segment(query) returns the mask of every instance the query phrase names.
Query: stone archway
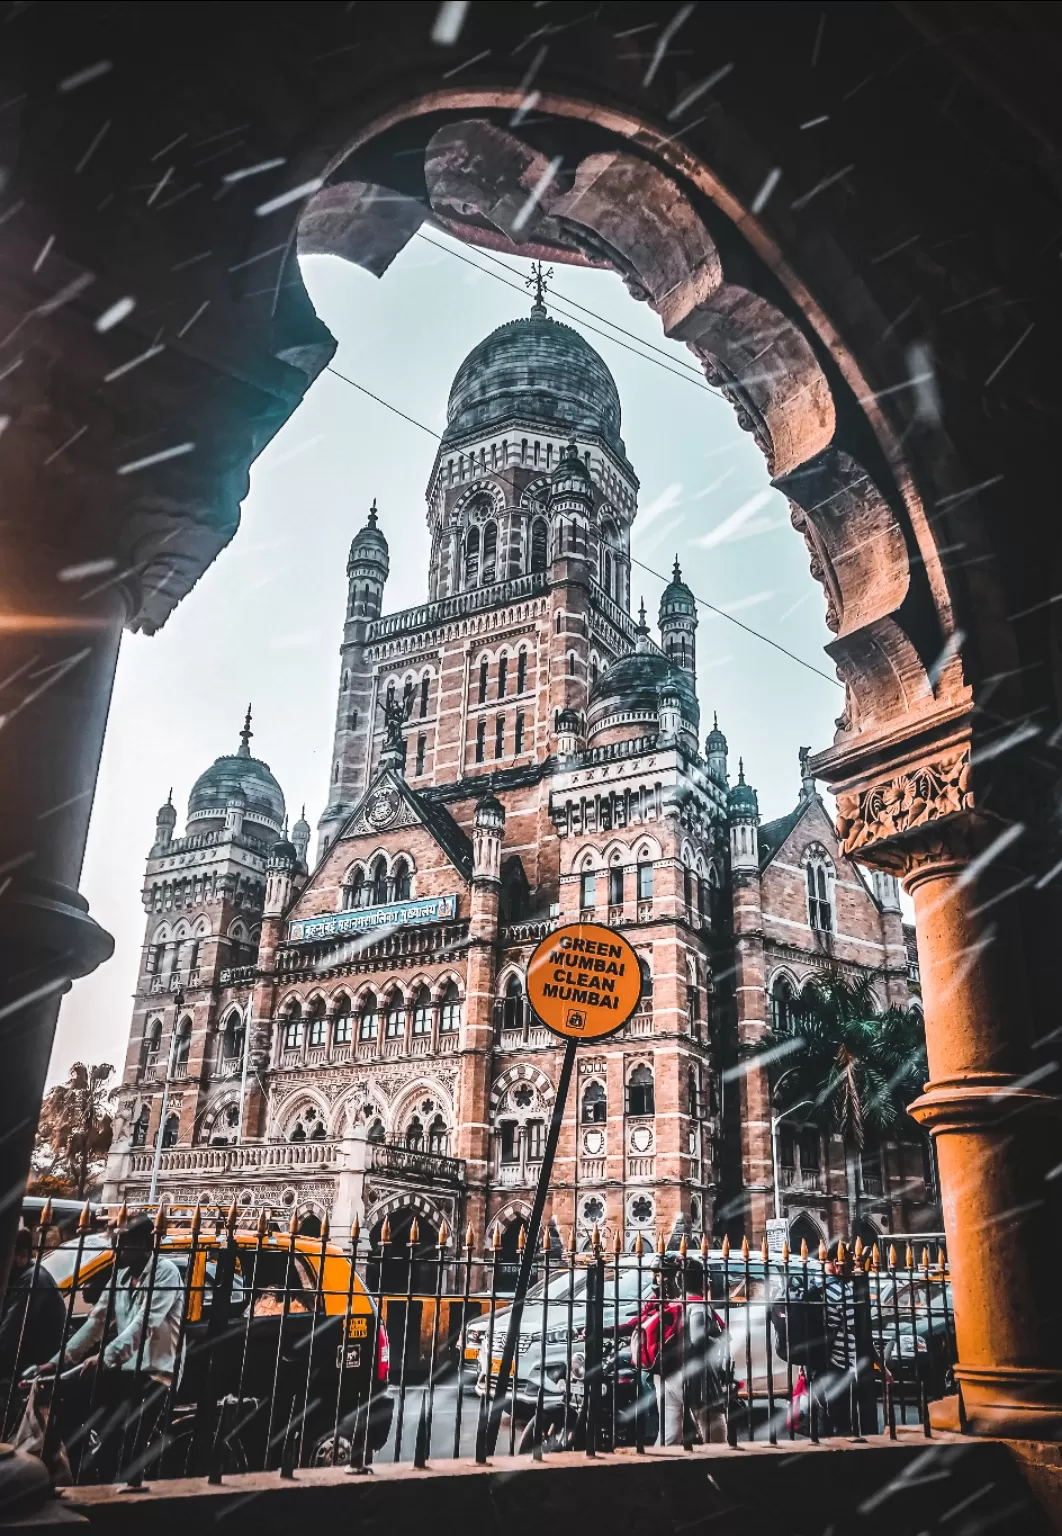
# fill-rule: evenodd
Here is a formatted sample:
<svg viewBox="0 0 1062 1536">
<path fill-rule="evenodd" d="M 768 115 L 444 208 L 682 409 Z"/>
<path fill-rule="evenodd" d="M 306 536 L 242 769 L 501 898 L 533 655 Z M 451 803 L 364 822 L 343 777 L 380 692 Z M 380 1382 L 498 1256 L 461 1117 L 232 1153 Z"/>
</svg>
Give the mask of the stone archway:
<svg viewBox="0 0 1062 1536">
<path fill-rule="evenodd" d="M 43 8 L 26 8 L 5 66 L 16 113 L 5 116 L 5 248 L 0 273 L 3 332 L 27 350 L 0 373 L 5 500 L 33 512 L 2 532 L 11 608 L 3 635 L 5 745 L 0 860 L 4 873 L 4 1007 L 25 1024 L 8 1051 L 0 1120 L 18 1128 L 4 1149 L 6 1188 L 24 1178 L 32 1130 L 23 1109 L 40 1096 L 60 988 L 102 960 L 110 945 L 75 892 L 120 627 L 157 628 L 235 531 L 248 466 L 330 355 L 331 342 L 288 270 L 273 282 L 260 262 L 293 239 L 298 190 L 328 180 L 314 214 L 331 220 L 335 248 L 360 225 L 349 187 L 382 185 L 401 154 L 419 155 L 422 184 L 391 200 L 394 224 L 424 217 L 417 197 L 437 200 L 441 218 L 464 221 L 463 188 L 476 166 L 436 139 L 429 190 L 425 146 L 457 118 L 483 117 L 521 143 L 489 208 L 472 199 L 480 239 L 511 233 L 543 155 L 573 169 L 541 198 L 540 251 L 572 255 L 574 224 L 591 231 L 589 260 L 621 244 L 613 197 L 593 197 L 632 172 L 617 159 L 650 164 L 682 193 L 656 232 L 655 267 L 623 251 L 633 285 L 689 336 L 762 443 L 794 504 L 837 625 L 831 649 L 851 696 L 836 742 L 816 763 L 838 794 L 848 851 L 905 876 L 919 909 L 932 1086 L 917 1110 L 937 1137 L 971 1419 L 1010 1424 L 1056 1415 L 1062 1356 L 1038 1336 L 1037 1320 L 1053 1315 L 1046 1279 L 1058 1254 L 1057 1181 L 1035 1211 L 1022 1198 L 1052 1166 L 1057 1104 L 1029 1075 L 1048 1059 L 1032 1049 L 1053 1027 L 1052 939 L 1059 916 L 1049 877 L 1059 855 L 1053 784 L 1062 671 L 1056 653 L 1062 540 L 1043 508 L 1060 392 L 1054 370 L 998 312 L 983 324 L 985 293 L 1019 294 L 1053 314 L 1053 285 L 1026 253 L 1052 250 L 1055 217 L 1042 193 L 1041 146 L 1058 143 L 1057 106 L 1013 97 L 1014 57 L 1035 61 L 1036 39 L 1017 24 L 970 66 L 966 33 L 941 39 L 925 6 L 861 8 L 858 43 L 836 26 L 815 87 L 835 94 L 846 165 L 825 136 L 794 135 L 808 90 L 803 9 L 777 14 L 768 37 L 744 8 L 697 8 L 683 19 L 683 49 L 672 50 L 653 6 L 631 8 L 655 48 L 632 65 L 600 12 L 569 19 L 580 31 L 535 59 L 534 121 L 525 105 L 528 41 L 520 7 L 474 7 L 458 44 L 433 39 L 433 6 L 415 8 L 397 51 L 380 7 L 310 16 L 297 30 L 276 16 L 249 32 L 238 7 L 215 7 L 211 45 L 183 22 L 125 12 L 108 82 L 124 129 L 98 141 L 106 114 L 95 90 L 64 93 L 52 131 L 56 73 L 94 55 L 94 8 L 68 18 L 58 55 Z M 146 349 L 161 319 L 167 350 L 125 395 L 99 384 L 131 351 L 122 335 L 87 324 L 86 279 L 102 306 L 135 288 Z M 231 133 L 248 167 L 270 163 L 277 175 L 217 197 L 197 164 Z M 899 120 L 860 85 L 869 49 L 884 81 L 913 68 L 926 102 Z M 778 313 L 780 373 L 750 378 L 750 337 Z M 1002 1222 L 1024 1271 L 991 1268 L 971 1233 Z M 1023 720 L 1038 730 L 1043 760 L 1024 749 L 973 756 L 973 740 L 996 746 Z M 104 558 L 117 574 L 89 596 L 59 577 Z M 714 88 L 720 58 L 755 67 L 756 89 Z M 371 270 L 385 270 L 394 239 L 385 220 L 359 254 Z M 929 353 L 938 397 L 919 401 L 911 358 Z M 977 1305 L 994 1293 L 1024 1297 L 1023 1312 Z M 156 174 L 166 182 L 150 203 L 125 193 Z M 705 225 L 715 255 L 685 221 L 684 201 Z M 406 137 L 389 158 L 371 153 L 392 130 Z M 800 400 L 784 387 L 789 376 L 808 384 Z M 936 103 L 960 95 L 943 122 Z"/>
</svg>

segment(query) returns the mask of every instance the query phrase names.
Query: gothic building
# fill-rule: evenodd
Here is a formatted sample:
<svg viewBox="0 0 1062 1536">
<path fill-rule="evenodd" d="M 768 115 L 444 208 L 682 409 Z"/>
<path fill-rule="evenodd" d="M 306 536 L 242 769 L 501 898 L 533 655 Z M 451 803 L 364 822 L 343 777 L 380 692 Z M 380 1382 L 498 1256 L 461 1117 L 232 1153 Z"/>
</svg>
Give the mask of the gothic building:
<svg viewBox="0 0 1062 1536">
<path fill-rule="evenodd" d="M 809 978 L 828 966 L 871 977 L 880 1004 L 910 1001 L 916 973 L 894 879 L 846 862 L 802 752 L 800 794 L 787 817 L 761 825 L 756 794 L 715 722 L 703 737 L 696 671 L 697 606 L 676 562 L 652 635 L 645 613 L 631 617 L 630 540 L 639 484 L 623 443 L 619 394 L 604 361 L 576 331 L 548 317 L 540 296 L 529 317 L 501 326 L 473 350 L 457 372 L 426 494 L 431 546 L 427 601 L 400 613 L 383 612 L 390 552 L 375 506 L 351 545 L 330 787 L 312 863 L 305 818 L 287 834 L 283 793 L 264 762 L 250 754 L 250 715 L 235 756 L 220 757 L 192 787 L 183 837 L 171 801 L 161 808 L 145 877 L 146 936 L 123 1080 L 121 1124 L 108 1172 L 107 1197 L 232 1200 L 347 1225 L 355 1211 L 369 1234 L 419 1216 L 422 1233 L 472 1224 L 481 1242 L 496 1226 L 510 1251 L 532 1200 L 559 1068 L 560 1045 L 528 1012 L 523 977 L 532 947 L 557 923 L 591 916 L 623 930 L 642 958 L 643 996 L 637 1013 L 617 1036 L 581 1052 L 554 1173 L 550 1217 L 561 1232 L 673 1233 L 679 1228 L 760 1236 L 778 1201 L 796 1243 L 860 1225 L 865 1234 L 937 1225 L 919 1145 L 865 1148 L 861 1163 L 791 1115 L 772 1132 L 768 1075 L 753 1053 L 771 1024 L 783 1025 Z"/>
</svg>

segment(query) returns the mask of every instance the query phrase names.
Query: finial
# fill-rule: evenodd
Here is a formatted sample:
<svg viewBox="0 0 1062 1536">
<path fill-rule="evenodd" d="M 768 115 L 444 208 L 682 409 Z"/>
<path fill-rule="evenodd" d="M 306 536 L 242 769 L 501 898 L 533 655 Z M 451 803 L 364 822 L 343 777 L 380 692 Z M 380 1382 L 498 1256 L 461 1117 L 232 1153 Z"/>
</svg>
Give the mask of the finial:
<svg viewBox="0 0 1062 1536">
<path fill-rule="evenodd" d="M 532 262 L 531 275 L 525 279 L 525 286 L 534 290 L 535 300 L 532 310 L 532 316 L 542 316 L 546 315 L 545 298 L 548 287 L 548 283 L 553 277 L 554 271 L 553 267 L 545 268 L 542 261 Z"/>
<path fill-rule="evenodd" d="M 676 554 L 673 567 L 673 581 L 676 583 L 681 583 L 682 579 L 681 570 L 677 554 Z"/>
<path fill-rule="evenodd" d="M 248 704 L 243 728 L 240 734 L 241 744 L 237 755 L 241 757 L 250 757 L 249 742 L 253 734 L 251 727 L 252 705 Z"/>
<path fill-rule="evenodd" d="M 639 611 L 639 627 L 644 630 L 648 628 L 647 623 L 646 608 L 644 598 L 641 599 Z"/>
<path fill-rule="evenodd" d="M 738 782 L 743 785 L 745 782 L 743 770 L 743 758 L 739 757 L 739 765 Z"/>
<path fill-rule="evenodd" d="M 300 814 L 300 819 L 305 821 L 305 803 L 303 803 L 301 807 Z"/>
<path fill-rule="evenodd" d="M 173 803 L 172 799 L 173 793 L 173 787 L 171 786 L 168 792 L 167 800 L 166 804 L 172 807 Z"/>
<path fill-rule="evenodd" d="M 378 514 L 376 498 L 374 497 L 368 516 L 367 527 L 374 530 L 377 526 L 378 520 Z"/>
<path fill-rule="evenodd" d="M 718 730 L 718 724 L 717 711 L 713 709 L 713 730 Z"/>
</svg>

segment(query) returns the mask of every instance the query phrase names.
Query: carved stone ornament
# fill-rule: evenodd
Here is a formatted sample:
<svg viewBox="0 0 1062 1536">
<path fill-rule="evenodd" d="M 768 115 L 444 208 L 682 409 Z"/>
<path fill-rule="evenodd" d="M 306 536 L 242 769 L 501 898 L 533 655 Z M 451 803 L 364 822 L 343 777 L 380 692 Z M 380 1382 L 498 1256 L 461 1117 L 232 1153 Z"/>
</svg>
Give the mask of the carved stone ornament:
<svg viewBox="0 0 1062 1536">
<path fill-rule="evenodd" d="M 854 856 L 874 845 L 974 808 L 974 797 L 971 789 L 969 747 L 964 745 L 934 760 L 920 764 L 873 786 L 837 796 L 837 831 L 844 854 Z"/>
</svg>

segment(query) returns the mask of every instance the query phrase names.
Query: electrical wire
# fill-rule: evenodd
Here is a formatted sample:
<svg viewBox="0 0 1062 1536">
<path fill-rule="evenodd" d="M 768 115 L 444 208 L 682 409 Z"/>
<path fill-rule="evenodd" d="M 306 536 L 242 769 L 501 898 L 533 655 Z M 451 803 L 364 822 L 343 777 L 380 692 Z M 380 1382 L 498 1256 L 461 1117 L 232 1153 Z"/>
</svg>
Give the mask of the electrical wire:
<svg viewBox="0 0 1062 1536">
<path fill-rule="evenodd" d="M 837 680 L 789 650 L 778 642 L 749 626 L 697 594 L 693 593 L 695 600 L 703 607 L 785 656 L 792 661 L 838 688 L 844 686 Z M 439 441 L 442 435 L 403 411 L 330 365 L 325 370 L 404 420 Z M 631 562 L 666 584 L 670 578 L 631 555 Z"/>
</svg>

